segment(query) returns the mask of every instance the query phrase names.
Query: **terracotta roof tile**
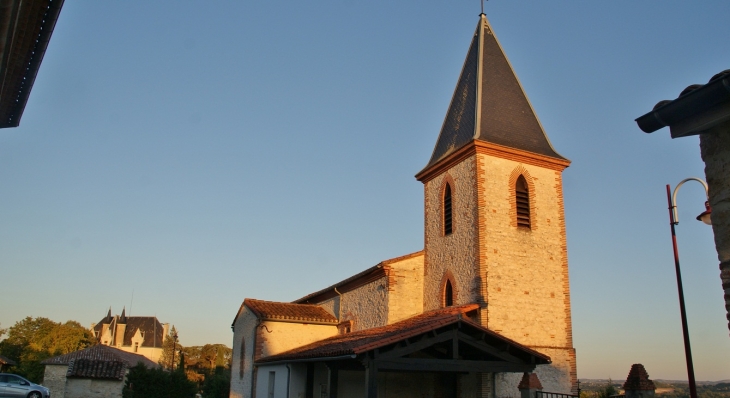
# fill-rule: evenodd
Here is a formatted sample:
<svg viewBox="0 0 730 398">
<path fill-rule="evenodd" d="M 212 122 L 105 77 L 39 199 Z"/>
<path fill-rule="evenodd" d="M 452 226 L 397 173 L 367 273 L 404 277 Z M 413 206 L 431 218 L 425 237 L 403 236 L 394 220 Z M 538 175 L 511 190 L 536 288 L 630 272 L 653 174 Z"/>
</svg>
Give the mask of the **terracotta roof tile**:
<svg viewBox="0 0 730 398">
<path fill-rule="evenodd" d="M 460 321 L 480 330 L 491 337 L 518 347 L 524 352 L 534 356 L 547 363 L 551 362 L 549 357 L 525 347 L 496 333 L 468 320 L 462 316 L 479 308 L 478 304 L 468 304 L 462 306 L 450 307 L 424 313 L 393 324 L 381 327 L 368 329 L 332 337 L 279 354 L 261 359 L 257 362 L 263 363 L 267 362 L 314 358 L 332 357 L 361 354 L 371 350 L 389 345 L 405 339 L 443 327 Z"/>
<path fill-rule="evenodd" d="M 306 304 L 298 304 L 275 302 L 266 301 L 251 299 L 245 299 L 243 304 L 247 307 L 259 318 L 265 320 L 273 320 L 296 321 L 304 323 L 323 323 L 337 325 L 338 319 L 321 307 L 316 305 Z"/>
<path fill-rule="evenodd" d="M 122 362 L 131 367 L 137 365 L 140 361 L 149 368 L 157 367 L 158 365 L 144 356 L 124 351 L 104 345 L 98 344 L 88 348 L 67 354 L 54 357 L 42 361 L 41 364 L 48 365 L 69 365 L 74 361 L 81 359 L 93 361 L 110 362 Z"/>
<path fill-rule="evenodd" d="M 66 376 L 69 377 L 86 378 L 101 379 L 112 379 L 123 380 L 128 365 L 124 362 L 118 361 L 94 360 L 82 358 L 73 360 L 69 363 Z"/>
</svg>

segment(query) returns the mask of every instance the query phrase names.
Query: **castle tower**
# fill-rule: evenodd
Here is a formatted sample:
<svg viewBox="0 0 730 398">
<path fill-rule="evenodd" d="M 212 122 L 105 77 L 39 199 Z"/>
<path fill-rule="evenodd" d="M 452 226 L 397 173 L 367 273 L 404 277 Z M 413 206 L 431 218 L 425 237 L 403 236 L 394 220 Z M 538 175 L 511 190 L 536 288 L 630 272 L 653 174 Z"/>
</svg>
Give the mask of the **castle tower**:
<svg viewBox="0 0 730 398">
<path fill-rule="evenodd" d="M 566 238 L 562 190 L 562 171 L 571 163 L 554 150 L 484 14 L 482 14 L 473 37 L 450 105 L 430 161 L 415 177 L 424 184 L 425 210 L 424 310 L 469 303 L 479 303 L 481 307 L 478 322 L 489 329 L 551 357 L 552 365 L 539 365 L 536 371 L 546 391 L 567 393 L 576 389 L 576 364 L 572 338 Z M 522 374 L 484 375 L 481 389 L 484 396 L 513 395 Z"/>
</svg>

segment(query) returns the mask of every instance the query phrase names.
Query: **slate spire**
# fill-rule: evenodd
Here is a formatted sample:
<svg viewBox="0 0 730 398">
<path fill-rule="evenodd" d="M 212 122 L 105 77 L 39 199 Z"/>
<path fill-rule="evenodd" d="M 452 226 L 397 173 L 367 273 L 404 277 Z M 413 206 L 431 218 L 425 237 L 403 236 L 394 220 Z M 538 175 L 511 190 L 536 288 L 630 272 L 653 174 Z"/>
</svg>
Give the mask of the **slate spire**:
<svg viewBox="0 0 730 398">
<path fill-rule="evenodd" d="M 554 158 L 564 160 L 553 148 L 495 35 L 485 15 L 481 14 L 475 31 L 458 81 L 438 139 L 427 168 L 473 140 L 478 140 Z"/>
<path fill-rule="evenodd" d="M 120 317 L 119 322 L 121 324 L 126 324 L 127 322 L 127 318 L 125 313 L 126 307 L 124 307 Z"/>
<path fill-rule="evenodd" d="M 104 323 L 110 323 L 112 319 L 111 311 L 111 307 L 110 307 L 106 316 L 104 319 Z"/>
</svg>

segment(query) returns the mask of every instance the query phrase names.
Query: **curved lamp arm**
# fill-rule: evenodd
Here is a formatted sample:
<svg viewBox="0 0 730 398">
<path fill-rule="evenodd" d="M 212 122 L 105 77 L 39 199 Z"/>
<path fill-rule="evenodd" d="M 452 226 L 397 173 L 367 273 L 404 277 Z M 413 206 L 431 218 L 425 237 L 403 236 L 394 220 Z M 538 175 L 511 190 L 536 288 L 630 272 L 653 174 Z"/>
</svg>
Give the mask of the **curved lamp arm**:
<svg viewBox="0 0 730 398">
<path fill-rule="evenodd" d="M 692 180 L 699 182 L 704 188 L 706 195 L 707 200 L 709 201 L 709 196 L 708 187 L 705 181 L 699 178 L 691 177 L 685 179 L 678 183 L 674 190 L 671 198 L 672 202 L 671 204 L 672 208 L 672 213 L 673 219 L 672 221 L 675 225 L 679 223 L 678 218 L 677 205 L 676 196 L 679 189 L 685 182 Z"/>
</svg>

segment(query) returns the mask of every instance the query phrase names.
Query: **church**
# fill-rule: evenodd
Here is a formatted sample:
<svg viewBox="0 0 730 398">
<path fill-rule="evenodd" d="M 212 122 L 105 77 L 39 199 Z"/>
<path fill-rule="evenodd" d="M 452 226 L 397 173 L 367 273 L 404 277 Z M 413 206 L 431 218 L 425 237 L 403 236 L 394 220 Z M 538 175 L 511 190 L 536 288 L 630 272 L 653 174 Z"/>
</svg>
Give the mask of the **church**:
<svg viewBox="0 0 730 398">
<path fill-rule="evenodd" d="M 233 321 L 232 398 L 419 397 L 520 397 L 527 389 L 562 394 L 577 394 L 576 352 L 573 347 L 567 250 L 561 173 L 571 162 L 559 154 L 552 146 L 485 15 L 481 14 L 450 104 L 429 162 L 415 177 L 424 185 L 424 250 L 382 262 L 351 277 L 292 302 L 274 302 L 245 298 Z"/>
</svg>

